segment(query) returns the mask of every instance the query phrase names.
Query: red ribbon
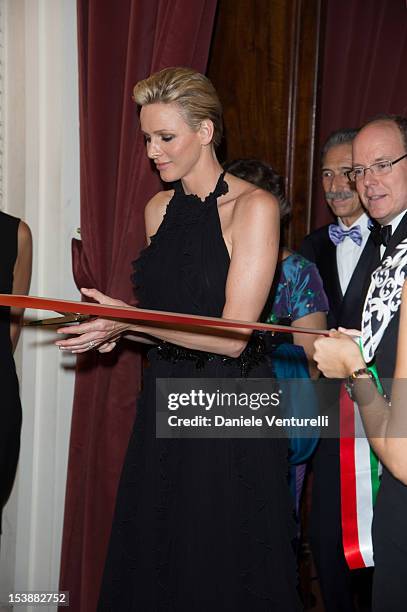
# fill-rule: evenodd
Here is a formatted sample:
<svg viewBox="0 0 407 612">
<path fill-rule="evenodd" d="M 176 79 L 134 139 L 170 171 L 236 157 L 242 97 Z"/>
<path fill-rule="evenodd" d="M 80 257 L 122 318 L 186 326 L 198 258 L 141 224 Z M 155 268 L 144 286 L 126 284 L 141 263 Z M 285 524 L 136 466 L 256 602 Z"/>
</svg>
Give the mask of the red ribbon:
<svg viewBox="0 0 407 612">
<path fill-rule="evenodd" d="M 293 333 L 300 333 L 329 336 L 329 331 L 323 330 L 262 323 L 242 321 L 220 318 L 143 309 L 127 306 L 117 306 L 75 301 L 20 295 L 0 294 L 0 305 L 21 308 L 37 309 L 62 313 L 75 313 L 89 315 L 98 317 L 137 321 L 146 321 L 160 323 L 174 323 L 180 325 L 188 325 L 231 328 L 241 328 L 274 332 Z"/>
</svg>

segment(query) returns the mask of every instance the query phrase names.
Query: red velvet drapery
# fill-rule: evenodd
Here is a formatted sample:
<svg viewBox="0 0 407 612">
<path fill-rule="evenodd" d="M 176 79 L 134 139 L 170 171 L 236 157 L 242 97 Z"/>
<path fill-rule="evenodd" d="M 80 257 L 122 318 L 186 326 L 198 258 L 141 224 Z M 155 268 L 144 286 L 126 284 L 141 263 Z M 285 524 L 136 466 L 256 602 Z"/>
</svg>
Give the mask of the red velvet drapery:
<svg viewBox="0 0 407 612">
<path fill-rule="evenodd" d="M 326 0 L 326 21 L 321 100 L 320 147 L 331 131 L 336 129 L 359 126 L 376 114 L 385 112 L 407 114 L 407 81 L 406 76 L 407 54 L 407 6 L 405 0 Z M 314 203 L 312 221 L 313 229 L 333 220 L 331 219 L 319 186 Z"/>
<path fill-rule="evenodd" d="M 144 244 L 143 210 L 147 201 L 161 186 L 145 155 L 135 105 L 132 100 L 132 86 L 140 79 L 166 66 L 183 65 L 205 71 L 216 6 L 216 0 L 89 0 L 77 0 L 80 94 L 81 242 L 75 241 L 73 247 L 74 276 L 78 287 L 95 287 L 108 294 L 130 302 L 134 301 L 130 280 L 131 262 Z M 119 475 L 135 412 L 135 398 L 139 386 L 140 358 L 131 348 L 123 348 L 112 357 L 87 356 L 78 363 L 73 412 L 63 537 L 60 588 L 70 591 L 70 609 L 75 612 L 94 612 L 104 563 Z"/>
</svg>

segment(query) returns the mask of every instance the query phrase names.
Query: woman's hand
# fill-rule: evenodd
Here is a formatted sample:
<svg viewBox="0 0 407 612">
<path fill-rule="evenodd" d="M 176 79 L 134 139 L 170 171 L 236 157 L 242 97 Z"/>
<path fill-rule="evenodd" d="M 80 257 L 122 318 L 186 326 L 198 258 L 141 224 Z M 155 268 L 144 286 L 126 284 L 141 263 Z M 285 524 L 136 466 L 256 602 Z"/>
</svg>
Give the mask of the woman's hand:
<svg viewBox="0 0 407 612">
<path fill-rule="evenodd" d="M 314 358 L 318 367 L 327 378 L 345 378 L 355 371 L 365 366 L 359 347 L 349 335 L 339 331 L 332 330 L 328 337 L 321 337 L 316 340 L 314 344 L 315 349 Z M 354 332 L 350 335 L 354 337 Z M 356 330 L 349 330 L 353 332 Z"/>
<path fill-rule="evenodd" d="M 56 345 L 62 350 L 69 351 L 73 353 L 82 353 L 96 348 L 101 353 L 109 352 L 114 349 L 121 334 L 129 328 L 128 324 L 108 319 L 97 318 L 78 325 L 70 326 L 68 331 L 66 327 L 59 328 L 56 333 L 65 334 L 74 334 L 74 337 L 64 340 L 57 340 Z M 129 306 L 124 302 L 107 296 L 95 289 L 86 289 L 84 288 L 80 290 L 85 296 L 93 299 L 101 304 L 120 306 Z"/>
<path fill-rule="evenodd" d="M 361 337 L 361 331 L 356 329 L 350 329 L 342 327 L 338 327 L 338 331 L 341 332 L 346 335 L 354 338 L 358 338 Z M 336 331 L 334 330 L 333 330 L 331 331 Z"/>
</svg>

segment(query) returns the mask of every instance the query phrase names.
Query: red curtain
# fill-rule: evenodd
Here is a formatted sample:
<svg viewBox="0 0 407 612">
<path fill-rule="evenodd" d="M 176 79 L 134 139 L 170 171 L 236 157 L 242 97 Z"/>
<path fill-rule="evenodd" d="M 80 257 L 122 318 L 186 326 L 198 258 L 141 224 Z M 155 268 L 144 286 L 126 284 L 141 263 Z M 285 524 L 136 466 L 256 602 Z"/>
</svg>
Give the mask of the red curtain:
<svg viewBox="0 0 407 612">
<path fill-rule="evenodd" d="M 88 0 L 77 0 L 80 102 L 81 228 L 81 240 L 73 243 L 73 266 L 77 287 L 95 287 L 112 296 L 134 303 L 130 280 L 131 264 L 144 244 L 143 210 L 147 201 L 161 186 L 145 155 L 143 140 L 139 132 L 136 107 L 132 99 L 132 87 L 139 80 L 162 67 L 181 65 L 205 71 L 216 7 L 216 0 Z M 109 356 L 87 355 L 78 361 L 71 434 L 62 551 L 60 589 L 70 591 L 70 609 L 76 612 L 94 612 L 105 558 L 119 476 L 135 413 L 135 401 L 140 381 L 140 356 L 124 342 L 121 349 Z"/>
<path fill-rule="evenodd" d="M 320 148 L 329 133 L 336 129 L 359 126 L 376 114 L 387 112 L 407 115 L 407 81 L 406 76 L 407 54 L 407 6 L 405 0 L 326 0 L 326 21 L 321 100 Z M 318 183 L 312 222 L 314 228 L 332 220 L 322 195 L 322 190 Z"/>
</svg>

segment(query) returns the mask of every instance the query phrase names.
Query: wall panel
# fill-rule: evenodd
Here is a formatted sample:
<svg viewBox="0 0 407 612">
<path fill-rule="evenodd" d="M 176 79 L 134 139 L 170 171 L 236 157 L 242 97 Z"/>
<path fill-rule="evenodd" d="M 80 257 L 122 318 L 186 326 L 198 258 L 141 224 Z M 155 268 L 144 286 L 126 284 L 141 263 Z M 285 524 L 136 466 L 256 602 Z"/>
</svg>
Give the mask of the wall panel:
<svg viewBox="0 0 407 612">
<path fill-rule="evenodd" d="M 314 176 L 314 150 L 317 102 L 322 0 L 238 0 L 219 0 L 208 70 L 208 74 L 218 91 L 224 107 L 225 141 L 220 150 L 221 160 L 243 157 L 255 157 L 272 164 L 286 179 L 288 196 L 293 204 L 293 215 L 286 240 L 289 246 L 297 247 L 309 227 L 312 187 Z"/>
</svg>

